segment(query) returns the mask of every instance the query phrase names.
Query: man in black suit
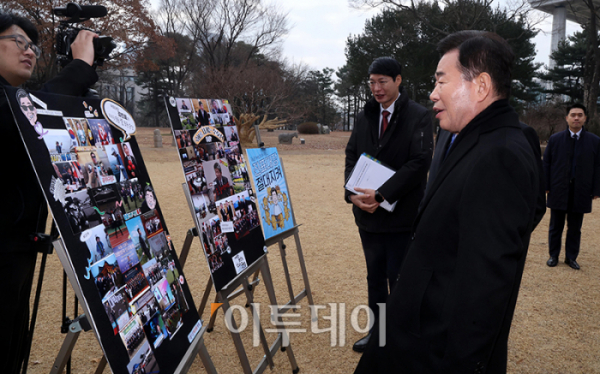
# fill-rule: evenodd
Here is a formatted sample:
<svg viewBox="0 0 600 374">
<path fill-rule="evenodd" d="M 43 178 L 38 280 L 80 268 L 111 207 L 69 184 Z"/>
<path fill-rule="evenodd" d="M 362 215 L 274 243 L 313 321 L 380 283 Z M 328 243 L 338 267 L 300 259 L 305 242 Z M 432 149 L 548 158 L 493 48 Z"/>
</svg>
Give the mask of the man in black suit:
<svg viewBox="0 0 600 374">
<path fill-rule="evenodd" d="M 203 104 L 199 100 L 199 104 L 198 117 L 199 127 L 207 126 L 210 125 L 210 115 L 204 108 Z"/>
<path fill-rule="evenodd" d="M 517 114 L 509 104 L 513 53 L 506 41 L 494 33 L 478 31 L 462 31 L 447 36 L 437 45 L 442 57 L 435 72 L 436 86 L 430 97 L 441 128 L 457 136 L 444 152 L 444 158 L 428 188 L 413 227 L 412 239 L 395 287 L 388 298 L 385 337 L 374 335 L 355 373 L 482 373 L 493 374 L 506 372 L 507 342 L 527 252 L 527 246 L 533 226 L 539 190 L 539 176 L 534 153 L 521 128 Z"/>
<path fill-rule="evenodd" d="M 356 188 L 362 194 L 356 194 L 346 191 L 345 198 L 348 203 L 352 203 L 355 221 L 358 226 L 367 266 L 368 302 L 371 311 L 377 316 L 394 286 L 410 237 L 410 230 L 417 213 L 418 205 L 423 196 L 427 173 L 431 160 L 433 136 L 431 117 L 427 109 L 409 99 L 407 91 L 402 87 L 401 65 L 394 59 L 387 57 L 380 57 L 373 62 L 369 69 L 370 87 L 374 97 L 365 104 L 364 110 L 359 115 L 346 149 L 345 177 L 348 179 L 360 155 L 366 152 L 397 172 L 377 190 Z M 353 349 L 358 352 L 363 352 L 378 321 L 376 317 L 368 335 L 354 344 Z M 384 201 L 397 204 L 393 213 L 378 206 Z"/>
<path fill-rule="evenodd" d="M 600 137 L 586 131 L 584 125 L 587 119 L 587 112 L 585 106 L 578 104 L 574 104 L 567 108 L 566 120 L 569 127 L 564 131 L 552 135 L 548 141 L 543 160 L 546 177 L 546 191 L 548 195 L 547 205 L 551 210 L 551 217 L 549 231 L 549 251 L 550 257 L 546 265 L 553 267 L 557 265 L 561 247 L 561 240 L 566 217 L 568 227 L 565 245 L 565 263 L 575 270 L 579 270 L 580 266 L 576 260 L 580 250 L 581 229 L 584 213 L 590 213 L 592 208 L 592 200 L 600 196 Z"/>
</svg>

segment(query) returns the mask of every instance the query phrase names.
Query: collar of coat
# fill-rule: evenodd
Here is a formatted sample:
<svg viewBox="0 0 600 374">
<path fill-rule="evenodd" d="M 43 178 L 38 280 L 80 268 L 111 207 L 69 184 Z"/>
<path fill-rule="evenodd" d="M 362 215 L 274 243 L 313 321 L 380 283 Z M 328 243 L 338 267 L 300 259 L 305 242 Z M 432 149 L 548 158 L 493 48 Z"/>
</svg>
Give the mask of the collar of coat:
<svg viewBox="0 0 600 374">
<path fill-rule="evenodd" d="M 508 99 L 501 99 L 493 103 L 481 112 L 463 128 L 454 141 L 452 148 L 441 165 L 439 170 L 435 178 L 432 182 L 431 188 L 427 187 L 427 193 L 424 197 L 422 206 L 414 226 L 415 228 L 422 212 L 442 182 L 448 175 L 454 167 L 478 142 L 480 135 L 502 128 L 513 127 L 520 129 L 518 115 L 510 105 Z"/>
</svg>

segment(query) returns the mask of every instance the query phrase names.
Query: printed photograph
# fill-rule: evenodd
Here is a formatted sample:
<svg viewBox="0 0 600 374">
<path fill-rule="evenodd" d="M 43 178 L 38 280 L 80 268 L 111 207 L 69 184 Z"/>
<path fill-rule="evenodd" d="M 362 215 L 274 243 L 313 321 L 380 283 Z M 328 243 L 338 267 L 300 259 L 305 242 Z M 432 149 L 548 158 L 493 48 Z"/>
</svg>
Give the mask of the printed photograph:
<svg viewBox="0 0 600 374">
<path fill-rule="evenodd" d="M 102 299 L 109 293 L 115 293 L 117 289 L 122 288 L 125 284 L 123 275 L 120 270 L 115 255 L 113 254 L 92 265 L 91 272 L 97 289 Z"/>
<path fill-rule="evenodd" d="M 157 284 L 152 287 L 152 291 L 162 311 L 166 311 L 175 301 L 174 295 L 172 294 L 171 289 L 167 280 L 164 278 L 157 283 Z"/>
<path fill-rule="evenodd" d="M 65 127 L 69 135 L 70 143 L 70 148 L 78 147 L 79 146 L 79 142 L 77 136 L 77 130 L 74 124 L 72 119 L 64 118 L 63 117 L 64 124 L 65 122 Z"/>
<path fill-rule="evenodd" d="M 79 164 L 82 169 L 82 173 L 84 177 L 84 180 L 88 188 L 96 188 L 102 186 L 101 176 L 108 175 L 106 170 L 102 170 L 98 154 L 96 150 L 86 150 L 84 151 L 78 151 L 77 154 Z"/>
<path fill-rule="evenodd" d="M 100 178 L 100 184 L 103 185 L 112 184 L 117 182 L 117 180 L 110 165 L 109 159 L 106 152 L 105 152 L 104 148 L 97 148 L 96 151 L 98 158 L 96 167 L 97 167 Z"/>
<path fill-rule="evenodd" d="M 142 267 L 144 272 L 144 274 L 149 282 L 150 286 L 154 286 L 164 277 L 162 264 L 158 262 L 153 258 L 145 263 Z"/>
<path fill-rule="evenodd" d="M 193 99 L 192 102 L 194 109 L 196 121 L 198 122 L 198 127 L 206 126 L 210 125 L 210 114 L 208 111 L 208 104 L 206 100 L 197 99 Z"/>
<path fill-rule="evenodd" d="M 185 148 L 193 145 L 192 142 L 192 135 L 191 131 L 187 130 L 176 130 L 175 129 L 174 134 L 178 148 Z"/>
<path fill-rule="evenodd" d="M 158 210 L 152 210 L 142 215 L 141 217 L 144 228 L 148 237 L 154 236 L 156 234 L 163 231 L 162 223 L 158 215 Z"/>
<path fill-rule="evenodd" d="M 143 325 L 147 324 L 157 313 L 161 313 L 158 303 L 155 298 L 151 288 L 148 288 L 138 299 L 137 298 L 133 304 L 140 305 L 137 310 L 137 314 L 140 318 Z"/>
<path fill-rule="evenodd" d="M 147 241 L 146 234 L 142 220 L 140 216 L 136 217 L 126 221 L 127 228 L 130 235 L 131 240 L 134 244 L 136 253 L 139 258 L 142 265 L 148 262 L 152 257 Z"/>
<path fill-rule="evenodd" d="M 161 314 L 157 313 L 148 323 L 144 325 L 144 329 L 147 336 L 149 340 L 152 344 L 154 348 L 158 348 L 164 340 L 168 339 L 168 332 L 165 325 Z"/>
<path fill-rule="evenodd" d="M 86 239 L 86 244 L 90 252 L 92 262 L 96 262 L 112 254 L 113 251 L 108 233 L 106 227 L 103 225 L 99 225 L 86 231 L 89 231 L 89 236 L 87 240 Z"/>
<path fill-rule="evenodd" d="M 148 341 L 144 339 L 144 342 L 141 347 L 134 355 L 131 359 L 127 367 L 128 372 L 132 374 L 140 374 L 159 373 L 159 366 L 151 349 Z"/>
<path fill-rule="evenodd" d="M 141 265 L 138 263 L 130 268 L 128 271 L 123 273 L 123 278 L 125 282 L 125 286 L 124 289 L 130 303 L 132 303 L 137 298 L 142 296 L 146 290 L 150 288 L 149 284 L 143 272 Z"/>
<path fill-rule="evenodd" d="M 112 134 L 111 130 L 111 126 L 106 119 L 88 119 L 88 124 L 91 129 L 94 141 L 91 145 L 95 145 L 97 147 L 104 145 L 115 144 Z"/>
<path fill-rule="evenodd" d="M 210 191 L 213 195 L 214 201 L 218 203 L 221 200 L 233 195 L 234 191 L 231 174 L 225 161 L 220 160 L 208 161 L 203 164 L 204 168 L 205 176 L 209 184 Z"/>
<path fill-rule="evenodd" d="M 142 345 L 142 343 L 147 342 L 146 337 L 142 325 L 137 317 L 134 317 L 130 322 L 125 328 L 120 331 L 120 335 L 127 350 L 129 357 L 132 358 L 137 351 Z"/>
<path fill-rule="evenodd" d="M 124 208 L 126 213 L 134 212 L 141 209 L 143 205 L 144 199 L 143 189 L 139 182 L 137 178 L 126 180 L 120 183 L 120 194 L 124 204 Z"/>
<path fill-rule="evenodd" d="M 146 185 L 143 189 L 143 194 L 144 200 L 140 209 L 141 209 L 141 213 L 144 214 L 152 211 L 156 209 L 158 205 L 154 190 L 151 185 Z"/>
<path fill-rule="evenodd" d="M 132 321 L 133 316 L 123 289 L 119 289 L 112 293 L 110 291 L 102 300 L 106 313 L 113 327 L 114 335 L 116 335 L 128 325 Z"/>
<path fill-rule="evenodd" d="M 128 179 L 128 176 L 124 162 L 125 156 L 119 143 L 104 146 L 105 152 L 107 156 L 108 162 L 109 167 L 115 177 L 117 182 L 122 182 Z"/>
<path fill-rule="evenodd" d="M 224 131 L 226 139 L 230 144 L 228 145 L 232 146 L 237 145 L 239 142 L 239 138 L 236 126 L 226 126 L 225 128 L 224 126 Z M 235 143 L 236 144 L 231 144 L 231 143 Z"/>
<path fill-rule="evenodd" d="M 200 223 L 201 222 L 214 218 L 217 212 L 217 208 L 213 199 L 215 195 L 208 192 L 210 191 L 205 190 L 201 193 L 192 195 L 191 197 L 192 201 L 195 211 L 196 217 Z"/>
<path fill-rule="evenodd" d="M 148 237 L 148 241 L 150 248 L 152 254 L 160 261 L 161 259 L 169 254 L 169 246 L 166 239 L 164 232 L 161 232 L 151 237 Z"/>
<path fill-rule="evenodd" d="M 71 193 L 66 195 L 64 208 L 65 214 L 66 214 L 71 228 L 74 234 L 78 234 L 90 228 L 96 227 L 102 222 L 101 217 L 95 209 L 87 189 L 85 189 L 80 191 Z"/>
<path fill-rule="evenodd" d="M 162 316 L 166 326 L 169 333 L 171 340 L 181 326 L 182 324 L 180 311 L 176 308 L 171 308 L 166 311 L 164 311 Z"/>
<path fill-rule="evenodd" d="M 139 259 L 137 255 L 133 241 L 130 239 L 125 241 L 112 249 L 117 259 L 118 264 L 121 271 L 124 274 L 131 268 L 139 263 Z"/>
<path fill-rule="evenodd" d="M 47 148 L 50 155 L 60 155 L 64 153 L 70 153 L 72 144 L 71 142 L 71 138 L 67 130 L 47 129 L 48 133 L 43 137 L 44 142 Z"/>
<path fill-rule="evenodd" d="M 54 162 L 53 165 L 54 170 L 57 176 L 62 182 L 68 192 L 74 192 L 86 188 L 84 180 L 77 167 L 77 163 L 70 161 L 64 162 Z M 63 156 L 66 154 L 62 154 Z"/>
<path fill-rule="evenodd" d="M 123 154 L 125 158 L 123 159 L 125 166 L 126 171 L 128 175 L 129 179 L 137 178 L 139 173 L 138 170 L 138 165 L 130 145 L 128 142 L 123 142 L 122 145 Z"/>
</svg>

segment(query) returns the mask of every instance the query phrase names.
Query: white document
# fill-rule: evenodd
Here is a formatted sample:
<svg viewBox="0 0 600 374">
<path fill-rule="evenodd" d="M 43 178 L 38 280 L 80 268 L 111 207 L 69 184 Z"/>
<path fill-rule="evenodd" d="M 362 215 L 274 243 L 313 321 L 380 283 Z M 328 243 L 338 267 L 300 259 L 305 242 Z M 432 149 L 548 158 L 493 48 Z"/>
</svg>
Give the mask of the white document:
<svg viewBox="0 0 600 374">
<path fill-rule="evenodd" d="M 382 185 L 391 177 L 395 174 L 395 171 L 383 165 L 378 161 L 363 153 L 359 158 L 346 184 L 345 188 L 350 191 L 357 194 L 362 194 L 355 190 L 356 187 L 360 188 L 377 190 Z M 391 204 L 385 200 L 379 205 L 383 208 L 391 212 L 395 209 L 396 203 Z"/>
</svg>

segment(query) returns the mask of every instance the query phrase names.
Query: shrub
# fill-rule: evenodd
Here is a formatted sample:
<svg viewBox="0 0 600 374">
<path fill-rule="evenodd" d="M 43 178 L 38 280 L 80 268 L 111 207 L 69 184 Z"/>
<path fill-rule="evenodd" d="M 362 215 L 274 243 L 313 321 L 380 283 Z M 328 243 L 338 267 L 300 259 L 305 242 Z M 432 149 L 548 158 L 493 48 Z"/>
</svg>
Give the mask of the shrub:
<svg viewBox="0 0 600 374">
<path fill-rule="evenodd" d="M 307 122 L 300 124 L 297 126 L 297 130 L 299 134 L 319 134 L 319 130 L 316 122 Z"/>
</svg>

